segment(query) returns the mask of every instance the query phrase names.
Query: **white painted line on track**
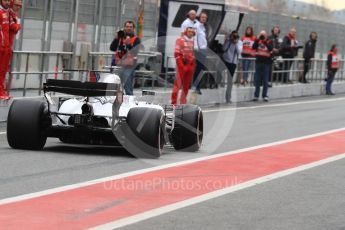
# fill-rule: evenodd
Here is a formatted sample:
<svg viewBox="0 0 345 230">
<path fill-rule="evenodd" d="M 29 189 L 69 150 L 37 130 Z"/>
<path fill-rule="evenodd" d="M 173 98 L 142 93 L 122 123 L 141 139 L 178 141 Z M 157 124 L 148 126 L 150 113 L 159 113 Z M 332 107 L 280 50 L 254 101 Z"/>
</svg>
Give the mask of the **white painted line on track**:
<svg viewBox="0 0 345 230">
<path fill-rule="evenodd" d="M 148 211 L 137 215 L 132 216 L 102 225 L 91 229 L 93 230 L 114 229 L 122 227 L 155 217 L 173 211 L 203 202 L 212 199 L 226 195 L 234 192 L 248 188 L 267 182 L 283 177 L 310 169 L 316 167 L 343 159 L 345 159 L 345 153 L 332 157 L 316 162 L 290 169 L 282 171 L 259 178 L 230 187 L 193 198 L 173 204 L 169 205 L 159 208 Z"/>
<path fill-rule="evenodd" d="M 258 149 L 291 142 L 310 138 L 329 134 L 345 130 L 345 126 L 343 128 L 331 130 L 324 132 L 317 133 L 296 138 L 289 139 L 275 142 L 256 146 L 237 150 L 203 157 L 172 163 L 144 169 L 129 172 L 117 175 L 111 176 L 89 181 L 74 184 L 55 188 L 33 193 L 18 196 L 4 199 L 0 200 L 0 205 L 21 201 L 34 198 L 43 196 L 64 191 L 83 187 L 99 183 L 103 183 L 107 181 L 110 181 L 127 177 L 145 173 L 155 171 L 172 167 L 184 165 L 197 162 L 235 154 Z"/>
</svg>

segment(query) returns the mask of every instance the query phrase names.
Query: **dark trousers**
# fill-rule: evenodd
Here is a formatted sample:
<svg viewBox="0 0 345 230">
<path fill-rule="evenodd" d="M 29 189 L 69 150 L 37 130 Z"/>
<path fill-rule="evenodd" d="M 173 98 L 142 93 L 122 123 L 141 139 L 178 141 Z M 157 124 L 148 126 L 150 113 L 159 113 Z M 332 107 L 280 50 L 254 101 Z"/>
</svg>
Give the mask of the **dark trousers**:
<svg viewBox="0 0 345 230">
<path fill-rule="evenodd" d="M 273 82 L 273 72 L 274 68 L 273 63 L 274 62 L 270 63 L 269 68 L 269 75 L 268 82 L 271 83 Z"/>
<path fill-rule="evenodd" d="M 293 61 L 284 61 L 283 70 L 284 71 L 282 77 L 283 75 L 283 80 L 282 78 L 283 83 L 286 83 L 290 81 L 289 74 L 290 76 L 290 70 L 293 63 Z"/>
<path fill-rule="evenodd" d="M 256 63 L 255 83 L 255 95 L 254 93 L 255 98 L 259 98 L 260 94 L 260 88 L 262 82 L 263 87 L 262 98 L 267 97 L 268 89 L 268 83 L 270 67 L 270 64 L 266 63 Z"/>
<path fill-rule="evenodd" d="M 309 60 L 306 60 L 304 63 L 304 70 L 302 78 L 301 77 L 300 82 L 305 83 L 307 83 L 308 82 L 306 77 L 310 69 L 311 63 Z"/>
<path fill-rule="evenodd" d="M 336 72 L 332 71 L 328 71 L 328 76 L 326 80 L 327 81 L 326 86 L 326 93 L 332 93 L 332 89 L 331 89 L 333 81 L 334 81 L 335 76 Z"/>
<path fill-rule="evenodd" d="M 193 77 L 193 85 L 192 85 L 198 92 L 200 89 L 200 82 L 202 79 L 202 71 L 205 70 L 206 70 L 206 64 L 207 50 L 202 50 L 202 49 L 195 52 L 196 62 L 196 66 L 195 71 Z"/>
<path fill-rule="evenodd" d="M 229 72 L 227 78 L 227 85 L 226 94 L 225 98 L 227 103 L 231 102 L 231 96 L 233 84 L 233 77 L 235 73 L 237 66 L 236 64 L 225 62 L 225 64 Z"/>
</svg>

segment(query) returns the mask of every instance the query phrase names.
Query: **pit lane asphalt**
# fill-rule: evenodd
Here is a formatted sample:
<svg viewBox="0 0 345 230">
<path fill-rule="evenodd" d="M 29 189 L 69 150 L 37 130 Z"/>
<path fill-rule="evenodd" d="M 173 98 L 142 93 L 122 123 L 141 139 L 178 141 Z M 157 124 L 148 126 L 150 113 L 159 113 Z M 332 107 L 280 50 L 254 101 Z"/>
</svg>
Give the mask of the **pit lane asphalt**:
<svg viewBox="0 0 345 230">
<path fill-rule="evenodd" d="M 49 139 L 44 151 L 31 151 L 13 150 L 8 147 L 6 140 L 6 135 L 0 135 L 0 199 L 90 180 L 135 170 L 214 154 L 302 136 L 339 128 L 345 127 L 345 95 L 335 97 L 341 100 L 319 102 L 330 97 L 323 97 L 295 99 L 294 102 L 303 102 L 299 104 L 275 106 L 275 104 L 288 103 L 292 100 L 266 103 L 245 103 L 237 106 L 241 109 L 234 110 L 226 106 L 222 106 L 215 108 L 204 108 L 204 110 L 224 110 L 219 112 L 209 112 L 204 114 L 206 136 L 202 150 L 197 153 L 174 152 L 167 148 L 164 155 L 158 160 L 146 160 L 136 159 L 121 148 L 112 148 L 65 145 L 54 139 Z M 269 182 L 196 205 L 179 210 L 126 227 L 123 229 L 345 229 L 344 215 L 345 211 L 345 181 L 345 161 L 341 160 L 326 165 Z M 318 100 L 313 103 L 305 103 L 306 100 Z M 222 124 L 225 130 L 223 133 L 218 127 Z M 1 125 L 1 130 L 5 130 L 5 125 Z M 247 107 L 260 105 L 254 108 Z M 220 143 L 214 144 L 218 139 Z"/>
</svg>

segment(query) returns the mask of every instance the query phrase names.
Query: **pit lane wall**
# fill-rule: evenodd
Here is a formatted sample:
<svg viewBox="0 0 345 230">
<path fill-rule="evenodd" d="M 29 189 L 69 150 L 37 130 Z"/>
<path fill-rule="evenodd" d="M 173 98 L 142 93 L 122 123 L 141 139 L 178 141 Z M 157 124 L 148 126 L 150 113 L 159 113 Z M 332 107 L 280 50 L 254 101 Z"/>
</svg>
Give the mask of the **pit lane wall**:
<svg viewBox="0 0 345 230">
<path fill-rule="evenodd" d="M 325 84 L 315 83 L 309 84 L 300 84 L 282 85 L 274 86 L 270 88 L 268 93 L 270 100 L 291 99 L 301 97 L 308 97 L 324 95 L 325 93 Z M 225 104 L 225 98 L 226 88 L 219 88 L 217 89 L 202 89 L 202 95 L 197 95 L 193 94 L 193 91 L 190 91 L 188 97 L 188 103 L 194 102 L 199 105 L 204 106 L 208 105 Z M 231 101 L 234 106 L 238 103 L 243 102 L 248 102 L 253 100 L 255 88 L 253 87 L 238 87 L 234 86 L 233 88 Z M 155 103 L 169 104 L 170 100 L 171 92 L 168 91 L 164 92 L 160 92 L 158 91 L 154 100 Z M 334 82 L 332 89 L 335 94 L 345 94 L 345 82 Z"/>
</svg>

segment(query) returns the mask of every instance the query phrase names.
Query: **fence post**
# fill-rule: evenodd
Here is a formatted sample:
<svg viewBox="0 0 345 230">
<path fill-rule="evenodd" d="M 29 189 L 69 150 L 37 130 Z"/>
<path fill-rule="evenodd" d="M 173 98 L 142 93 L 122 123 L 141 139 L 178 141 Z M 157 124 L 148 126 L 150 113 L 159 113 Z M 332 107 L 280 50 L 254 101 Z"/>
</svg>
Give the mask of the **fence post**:
<svg viewBox="0 0 345 230">
<path fill-rule="evenodd" d="M 24 80 L 23 93 L 23 97 L 27 96 L 26 95 L 26 91 L 27 75 L 29 74 L 27 74 L 29 70 L 29 63 L 30 53 L 27 54 L 26 63 L 25 71 Z"/>
<path fill-rule="evenodd" d="M 60 54 L 57 54 L 56 60 L 57 58 L 56 62 L 55 69 L 56 74 L 55 72 L 55 76 L 56 80 L 58 77 L 59 63 Z"/>
<path fill-rule="evenodd" d="M 169 67 L 169 56 L 167 56 L 166 60 L 167 60 L 165 72 L 165 82 L 164 91 L 166 91 L 167 87 L 167 82 Z"/>
<path fill-rule="evenodd" d="M 45 63 L 45 55 L 43 51 L 40 56 L 41 56 L 41 65 L 40 72 L 42 72 L 38 75 L 40 75 L 39 80 L 39 88 L 38 95 L 41 96 L 41 93 L 43 81 L 43 74 L 45 67 L 44 69 Z"/>
</svg>

